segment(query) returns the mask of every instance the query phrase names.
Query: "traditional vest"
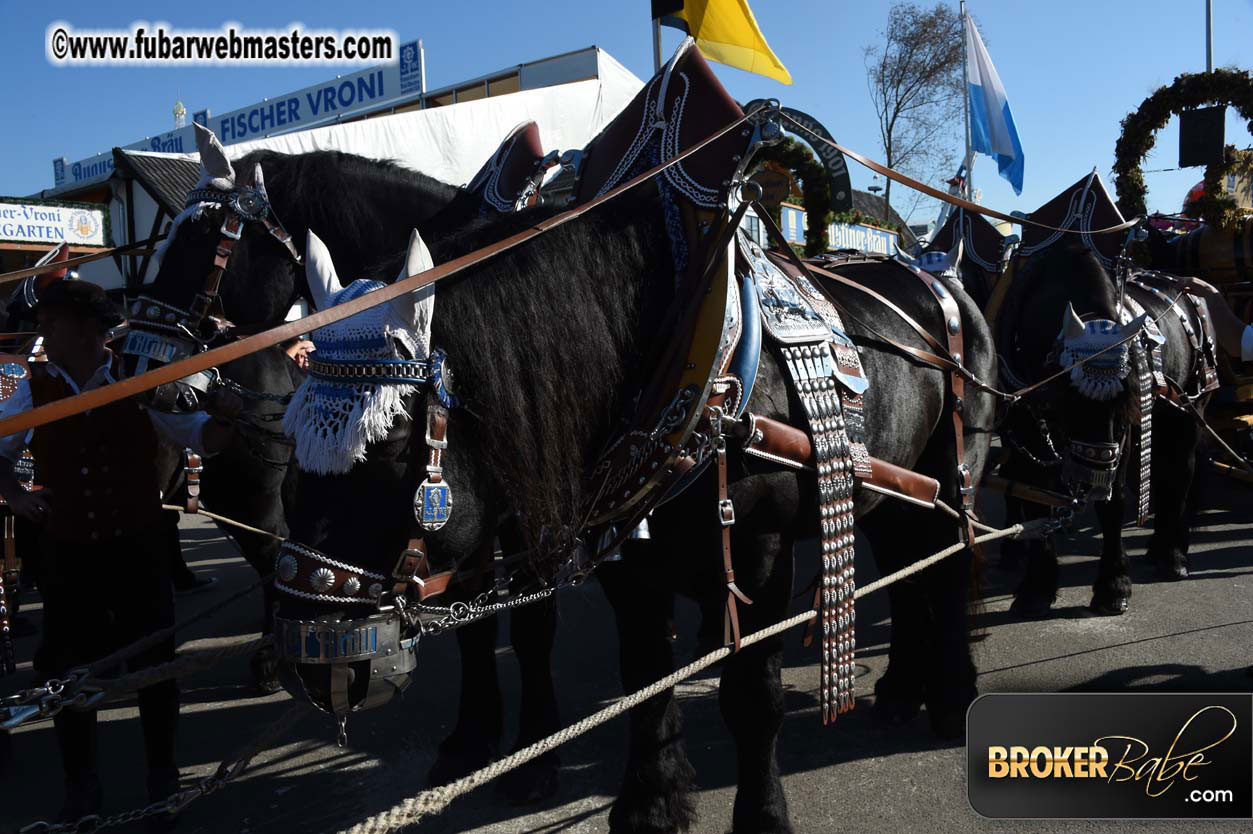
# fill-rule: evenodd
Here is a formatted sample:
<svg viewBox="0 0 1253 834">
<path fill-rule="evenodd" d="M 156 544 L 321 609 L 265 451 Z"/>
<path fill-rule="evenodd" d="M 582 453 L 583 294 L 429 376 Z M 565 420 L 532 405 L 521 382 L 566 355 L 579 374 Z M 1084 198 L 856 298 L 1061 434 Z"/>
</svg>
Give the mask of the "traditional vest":
<svg viewBox="0 0 1253 834">
<path fill-rule="evenodd" d="M 160 521 L 160 491 L 154 462 L 158 438 L 143 408 L 132 399 L 126 399 L 35 428 L 29 447 L 36 459 L 36 482 L 51 490 L 52 515 L 45 528 L 57 539 L 88 543 L 137 533 L 155 527 Z M 41 363 L 31 363 L 30 386 L 34 408 L 74 394 L 64 378 L 52 375 Z M 114 359 L 114 377 L 121 375 Z"/>
</svg>

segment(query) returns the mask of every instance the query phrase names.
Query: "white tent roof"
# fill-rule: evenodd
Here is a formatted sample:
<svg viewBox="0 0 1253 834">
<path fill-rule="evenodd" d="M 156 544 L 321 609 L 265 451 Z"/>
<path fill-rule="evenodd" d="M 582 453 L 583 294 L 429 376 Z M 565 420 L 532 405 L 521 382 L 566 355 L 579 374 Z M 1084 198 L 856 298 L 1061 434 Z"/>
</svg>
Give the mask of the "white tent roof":
<svg viewBox="0 0 1253 834">
<path fill-rule="evenodd" d="M 598 78 L 443 106 L 308 130 L 227 146 L 226 151 L 233 160 L 259 148 L 294 154 L 318 150 L 337 150 L 377 159 L 389 159 L 453 185 L 464 185 L 478 171 L 512 128 L 527 120 L 537 121 L 545 151 L 583 148 L 643 87 L 643 82 L 606 53 L 598 49 Z"/>
</svg>

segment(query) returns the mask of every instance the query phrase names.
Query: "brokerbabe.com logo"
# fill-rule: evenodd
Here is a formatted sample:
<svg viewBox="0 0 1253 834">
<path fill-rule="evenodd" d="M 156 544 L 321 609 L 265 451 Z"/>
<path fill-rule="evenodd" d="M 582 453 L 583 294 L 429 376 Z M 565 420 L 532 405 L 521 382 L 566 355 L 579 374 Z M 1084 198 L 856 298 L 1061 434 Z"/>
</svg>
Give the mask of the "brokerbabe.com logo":
<svg viewBox="0 0 1253 834">
<path fill-rule="evenodd" d="M 973 809 L 985 817 L 1000 818 L 1253 818 L 1253 694 L 1106 693 L 1062 693 L 1058 694 L 988 694 L 975 701 L 968 714 L 968 796 Z"/>
</svg>

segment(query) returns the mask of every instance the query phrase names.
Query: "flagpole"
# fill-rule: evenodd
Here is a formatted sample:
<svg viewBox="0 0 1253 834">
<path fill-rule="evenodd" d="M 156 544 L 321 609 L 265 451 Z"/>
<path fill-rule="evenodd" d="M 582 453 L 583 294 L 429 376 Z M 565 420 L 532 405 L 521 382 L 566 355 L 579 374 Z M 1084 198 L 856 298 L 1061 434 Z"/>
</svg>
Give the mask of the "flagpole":
<svg viewBox="0 0 1253 834">
<path fill-rule="evenodd" d="M 968 36 L 967 32 L 968 16 L 965 0 L 960 0 L 960 12 L 962 27 L 961 36 L 962 40 L 963 88 L 962 92 L 964 105 L 965 145 L 965 153 L 964 162 L 966 170 L 966 175 L 964 187 L 966 199 L 971 200 L 973 172 L 973 158 L 971 152 L 970 95 L 969 65 L 967 50 Z"/>
<path fill-rule="evenodd" d="M 652 24 L 654 68 L 654 73 L 659 72 L 662 65 L 662 47 L 660 18 L 652 18 Z"/>
</svg>

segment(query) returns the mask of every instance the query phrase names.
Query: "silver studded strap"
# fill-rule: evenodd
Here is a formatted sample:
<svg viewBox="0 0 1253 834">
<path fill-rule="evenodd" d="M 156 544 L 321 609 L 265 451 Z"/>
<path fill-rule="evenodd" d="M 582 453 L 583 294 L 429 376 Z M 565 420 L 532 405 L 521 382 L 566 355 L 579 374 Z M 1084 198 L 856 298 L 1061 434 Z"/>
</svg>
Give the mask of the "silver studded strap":
<svg viewBox="0 0 1253 834">
<path fill-rule="evenodd" d="M 854 560 L 854 459 L 838 385 L 832 345 L 827 341 L 814 344 L 781 348 L 785 366 L 801 399 L 811 433 L 818 484 L 822 568 L 815 594 L 815 606 L 819 611 L 819 630 L 822 638 L 821 655 L 820 708 L 824 725 L 854 707 L 855 591 Z"/>
</svg>

